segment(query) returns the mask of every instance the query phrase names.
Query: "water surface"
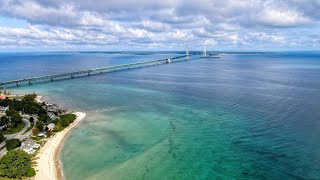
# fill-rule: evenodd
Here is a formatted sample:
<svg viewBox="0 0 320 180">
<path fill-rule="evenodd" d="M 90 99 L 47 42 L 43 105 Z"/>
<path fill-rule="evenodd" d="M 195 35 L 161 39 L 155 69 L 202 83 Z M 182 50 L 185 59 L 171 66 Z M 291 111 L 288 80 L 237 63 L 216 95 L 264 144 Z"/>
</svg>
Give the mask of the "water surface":
<svg viewBox="0 0 320 180">
<path fill-rule="evenodd" d="M 14 90 L 18 92 L 35 92 L 45 95 L 48 100 L 76 110 L 87 112 L 88 116 L 70 135 L 65 142 L 61 155 L 65 179 L 220 179 L 319 179 L 320 172 L 320 54 L 316 52 L 292 52 L 277 54 L 224 55 L 219 59 L 200 59 L 184 62 L 82 78 L 27 86 Z M 120 54 L 98 53 L 65 53 L 41 54 L 0 54 L 1 69 L 0 81 L 20 77 L 77 70 L 122 63 L 132 62 L 176 55 L 177 54 Z"/>
</svg>

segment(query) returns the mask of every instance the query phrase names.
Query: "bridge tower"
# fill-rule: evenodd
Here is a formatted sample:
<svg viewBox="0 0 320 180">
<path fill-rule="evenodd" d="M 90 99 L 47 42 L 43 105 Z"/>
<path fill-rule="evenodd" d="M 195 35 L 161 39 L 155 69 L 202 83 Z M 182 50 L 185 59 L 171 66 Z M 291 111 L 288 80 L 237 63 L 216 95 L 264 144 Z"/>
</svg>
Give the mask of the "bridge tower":
<svg viewBox="0 0 320 180">
<path fill-rule="evenodd" d="M 207 46 L 204 46 L 203 51 L 203 57 L 206 57 L 207 56 L 206 47 Z"/>
<path fill-rule="evenodd" d="M 189 57 L 189 46 L 187 44 L 186 51 L 186 58 L 188 61 Z"/>
</svg>

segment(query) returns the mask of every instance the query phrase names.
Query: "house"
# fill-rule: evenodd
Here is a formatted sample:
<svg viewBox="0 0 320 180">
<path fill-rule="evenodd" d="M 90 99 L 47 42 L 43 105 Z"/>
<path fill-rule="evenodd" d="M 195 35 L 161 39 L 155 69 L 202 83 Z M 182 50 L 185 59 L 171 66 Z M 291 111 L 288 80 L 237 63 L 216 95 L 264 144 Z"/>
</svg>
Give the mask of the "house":
<svg viewBox="0 0 320 180">
<path fill-rule="evenodd" d="M 55 124 L 53 123 L 51 123 L 47 125 L 48 130 L 54 131 L 53 130 L 55 126 Z"/>
<path fill-rule="evenodd" d="M 3 113 L 8 110 L 9 110 L 9 107 L 1 106 L 0 107 L 0 114 L 2 112 Z"/>
<path fill-rule="evenodd" d="M 28 154 L 32 154 L 36 152 L 36 150 L 35 149 L 40 147 L 40 145 L 35 142 L 31 139 L 25 139 L 27 140 L 23 140 L 23 142 L 21 144 L 20 150 L 21 149 L 28 153 Z"/>
<path fill-rule="evenodd" d="M 7 125 L 6 124 L 2 126 L 0 126 L 0 131 L 2 131 L 6 129 L 7 129 Z"/>
<path fill-rule="evenodd" d="M 2 100 L 6 98 L 6 96 L 2 94 L 0 94 L 0 100 Z"/>
<path fill-rule="evenodd" d="M 49 118 L 53 121 L 53 120 L 57 119 L 57 116 L 53 113 L 48 113 Z"/>
<path fill-rule="evenodd" d="M 38 137 L 47 137 L 45 132 L 40 132 L 39 134 L 38 132 Z"/>
</svg>

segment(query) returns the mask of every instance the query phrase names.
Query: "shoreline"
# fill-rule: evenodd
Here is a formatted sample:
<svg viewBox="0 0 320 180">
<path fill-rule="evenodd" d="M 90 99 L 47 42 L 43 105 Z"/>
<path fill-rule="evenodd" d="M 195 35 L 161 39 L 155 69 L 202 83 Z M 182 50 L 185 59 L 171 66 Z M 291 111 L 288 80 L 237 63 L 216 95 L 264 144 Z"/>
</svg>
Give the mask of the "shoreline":
<svg viewBox="0 0 320 180">
<path fill-rule="evenodd" d="M 36 156 L 36 162 L 37 164 L 35 168 L 36 172 L 36 174 L 33 179 L 36 180 L 41 180 L 46 179 L 50 180 L 63 179 L 62 168 L 61 170 L 60 164 L 59 153 L 62 147 L 64 141 L 67 136 L 72 129 L 77 126 L 79 122 L 85 118 L 86 114 L 86 113 L 81 112 L 77 112 L 75 113 L 74 113 L 77 117 L 75 121 L 70 125 L 60 132 L 58 132 L 47 140 L 43 147 L 40 147 L 39 153 Z"/>
<path fill-rule="evenodd" d="M 41 96 L 37 95 L 35 99 L 35 101 L 39 103 L 43 103 L 43 99 L 42 101 L 43 97 L 44 96 Z"/>
</svg>

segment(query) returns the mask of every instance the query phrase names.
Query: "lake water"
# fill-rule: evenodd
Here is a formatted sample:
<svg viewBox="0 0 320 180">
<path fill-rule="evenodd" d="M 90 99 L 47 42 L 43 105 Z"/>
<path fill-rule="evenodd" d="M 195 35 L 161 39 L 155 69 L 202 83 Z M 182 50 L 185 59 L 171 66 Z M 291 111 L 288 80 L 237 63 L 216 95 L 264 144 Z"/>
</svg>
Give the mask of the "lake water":
<svg viewBox="0 0 320 180">
<path fill-rule="evenodd" d="M 220 59 L 200 58 L 183 62 L 81 78 L 37 84 L 12 89 L 16 92 L 35 92 L 45 96 L 46 100 L 74 110 L 87 112 L 87 116 L 66 140 L 61 153 L 64 175 L 68 179 L 74 180 L 83 179 L 319 179 L 320 175 L 320 52 L 291 52 L 276 54 L 223 54 Z M 72 71 L 104 66 L 175 56 L 179 52 L 165 53 L 84 53 L 0 53 L 0 81 L 18 78 Z"/>
</svg>

